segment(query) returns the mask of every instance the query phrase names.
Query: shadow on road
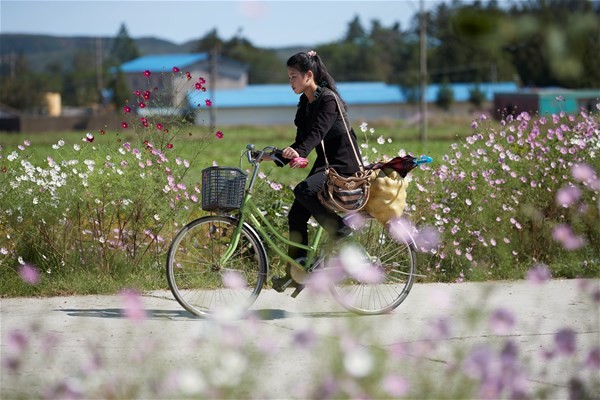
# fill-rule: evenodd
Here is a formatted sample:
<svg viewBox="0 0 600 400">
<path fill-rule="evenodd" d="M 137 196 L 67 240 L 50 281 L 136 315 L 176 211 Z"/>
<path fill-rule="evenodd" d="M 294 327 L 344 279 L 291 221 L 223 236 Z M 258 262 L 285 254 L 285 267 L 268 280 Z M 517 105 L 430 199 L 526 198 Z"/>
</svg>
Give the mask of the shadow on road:
<svg viewBox="0 0 600 400">
<path fill-rule="evenodd" d="M 259 310 L 252 310 L 244 317 L 239 320 L 254 318 L 265 321 L 295 318 L 337 318 L 360 317 L 356 315 L 348 312 L 290 312 L 279 309 L 261 309 Z M 126 310 L 119 308 L 102 308 L 94 309 L 90 308 L 80 309 L 55 309 L 54 311 L 65 312 L 68 316 L 77 317 L 106 318 L 128 318 Z M 163 319 L 172 320 L 201 320 L 206 319 L 194 315 L 185 310 L 170 310 L 146 309 L 146 319 L 157 320 Z"/>
<path fill-rule="evenodd" d="M 54 311 L 65 312 L 67 315 L 75 317 L 114 318 L 127 318 L 127 314 L 124 309 L 116 308 L 107 308 L 91 309 L 59 309 Z M 160 310 L 151 309 L 145 310 L 147 319 L 202 319 L 184 310 Z"/>
</svg>

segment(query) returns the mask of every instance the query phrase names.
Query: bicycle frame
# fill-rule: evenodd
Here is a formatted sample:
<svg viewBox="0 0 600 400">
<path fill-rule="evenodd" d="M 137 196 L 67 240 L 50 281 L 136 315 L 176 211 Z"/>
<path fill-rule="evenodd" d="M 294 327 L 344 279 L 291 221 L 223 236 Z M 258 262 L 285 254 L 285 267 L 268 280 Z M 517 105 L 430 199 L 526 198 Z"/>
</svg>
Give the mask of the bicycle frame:
<svg viewBox="0 0 600 400">
<path fill-rule="evenodd" d="M 311 241 L 306 245 L 299 243 L 288 238 L 279 233 L 273 225 L 254 202 L 252 196 L 252 190 L 258 174 L 259 168 L 261 162 L 250 157 L 250 150 L 248 150 L 248 160 L 252 164 L 253 168 L 249 183 L 245 191 L 244 197 L 239 211 L 238 224 L 231 239 L 231 245 L 223 255 L 220 260 L 221 263 L 226 263 L 232 255 L 237 247 L 243 225 L 247 221 L 258 234 L 262 240 L 266 241 L 275 252 L 286 262 L 300 268 L 305 269 L 311 266 L 316 259 L 324 230 L 319 225 Z M 290 257 L 287 253 L 287 249 L 282 249 L 279 243 L 289 246 L 293 246 L 297 248 L 306 250 L 307 254 L 305 265 Z M 265 153 L 264 148 L 260 155 Z"/>
</svg>

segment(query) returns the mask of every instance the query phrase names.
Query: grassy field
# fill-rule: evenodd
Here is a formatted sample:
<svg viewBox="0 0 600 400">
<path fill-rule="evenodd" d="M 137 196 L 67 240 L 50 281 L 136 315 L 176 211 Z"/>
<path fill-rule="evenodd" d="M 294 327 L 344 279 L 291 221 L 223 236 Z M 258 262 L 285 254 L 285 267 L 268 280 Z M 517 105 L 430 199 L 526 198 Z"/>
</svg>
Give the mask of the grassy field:
<svg viewBox="0 0 600 400">
<path fill-rule="evenodd" d="M 417 155 L 427 154 L 435 159 L 447 153 L 451 144 L 472 133 L 469 129 L 471 118 L 467 116 L 438 115 L 430 118 L 427 131 L 427 140 L 423 142 L 419 140 L 419 127 L 415 124 L 410 125 L 400 121 L 371 124 L 368 129 L 374 129 L 374 133 L 362 133 L 357 123 L 354 124 L 354 129 L 361 142 L 367 134 L 372 144 L 380 136 L 392 142 L 376 146 L 384 149 L 387 155 L 395 155 L 401 150 Z M 240 126 L 223 128 L 224 138 L 220 140 L 212 139 L 210 145 L 202 150 L 200 159 L 196 160 L 189 176 L 190 180 L 199 180 L 202 169 L 215 163 L 225 166 L 239 166 L 241 153 L 247 144 L 252 143 L 258 148 L 268 146 L 285 147 L 293 141 L 296 129 L 291 125 L 258 127 L 252 126 Z M 45 149 L 49 149 L 62 138 L 67 144 L 81 143 L 86 133 L 82 131 L 63 131 L 65 132 L 23 133 L 0 133 L 0 145 L 9 150 L 15 148 L 26 140 L 30 141 L 40 157 L 45 158 Z M 180 158 L 190 158 L 201 144 L 201 137 L 213 137 L 202 128 L 196 127 L 178 137 L 177 153 Z M 291 170 L 287 168 L 270 168 L 270 176 L 282 183 L 291 184 L 302 179 L 306 172 L 302 170 Z M 130 131 L 119 132 L 118 136 L 108 130 L 105 135 L 101 136 L 94 132 L 96 145 L 113 144 L 116 139 L 122 143 L 134 140 L 134 133 Z"/>
<path fill-rule="evenodd" d="M 134 287 L 140 289 L 167 288 L 161 260 L 141 268 L 130 268 L 127 263 L 114 263 L 110 271 L 94 268 L 82 268 L 69 264 L 56 268 L 47 268 L 48 274 L 35 286 L 22 284 L 14 267 L 3 263 L 0 273 L 3 277 L 3 283 L 0 287 L 0 295 L 43 295 L 109 293 L 117 291 L 123 287 Z M 292 143 L 296 130 L 290 126 L 278 126 L 260 127 L 241 126 L 223 128 L 224 138 L 220 140 L 196 126 L 189 131 L 182 132 L 173 143 L 176 156 L 193 162 L 186 178 L 187 182 L 200 182 L 202 169 L 213 164 L 235 166 L 240 165 L 240 155 L 247 143 L 253 143 L 258 148 L 269 145 L 282 148 Z M 428 134 L 430 139 L 425 142 L 419 142 L 419 126 L 405 126 L 401 122 L 370 125 L 369 129 L 375 131 L 364 133 L 354 124 L 360 142 L 367 140 L 388 155 L 394 156 L 401 150 L 418 155 L 427 154 L 436 159 L 446 153 L 455 138 L 469 134 L 470 119 L 447 116 L 434 119 L 430 122 Z M 16 150 L 27 141 L 27 159 L 35 165 L 48 165 L 47 156 L 55 157 L 53 147 L 60 141 L 64 141 L 66 147 L 85 143 L 86 131 L 70 131 L 66 132 L 26 133 L 0 133 L 0 143 L 4 156 Z M 127 142 L 136 143 L 135 133 L 132 129 L 119 132 L 106 130 L 104 135 L 94 132 L 93 146 L 99 149 L 106 147 L 118 148 Z M 307 171 L 281 168 L 266 164 L 263 170 L 271 180 L 290 185 L 302 180 Z M 385 145 L 377 144 L 378 136 L 386 139 Z M 199 157 L 192 161 L 191 157 L 200 149 Z M 10 208 L 8 204 L 3 204 L 2 209 Z M 210 138 L 209 146 L 203 139 Z M 22 198 L 16 200 L 21 202 L 28 203 Z M 247 162 L 241 165 L 247 169 Z M 13 235 L 12 240 L 20 240 Z M 311 154 L 311 162 L 315 155 Z M 126 191 L 122 196 L 127 197 Z"/>
<path fill-rule="evenodd" d="M 202 169 L 211 165 L 240 166 L 240 155 L 247 145 L 285 147 L 292 142 L 296 131 L 290 126 L 248 127 L 222 127 L 223 139 L 198 127 L 188 127 L 172 140 L 172 148 L 164 141 L 157 146 L 164 154 L 144 144 L 132 129 L 95 134 L 86 141 L 86 132 L 0 133 L 0 170 L 0 238 L 0 296 L 14 296 L 113 293 L 124 287 L 147 290 L 168 288 L 164 274 L 165 254 L 171 239 L 184 223 L 203 214 L 198 202 Z M 472 128 L 472 118 L 443 115 L 430 119 L 427 141 L 419 141 L 419 127 L 398 122 L 373 124 L 364 132 L 354 123 L 362 150 L 370 162 L 402 152 L 433 157 L 433 165 L 413 173 L 414 183 L 407 188 L 410 201 L 404 215 L 426 233 L 435 233 L 438 249 L 419 253 L 419 270 L 427 281 L 521 279 L 533 263 L 547 263 L 558 277 L 581 277 L 598 276 L 598 245 L 600 232 L 593 221 L 598 219 L 592 172 L 587 172 L 589 183 L 573 173 L 572 165 L 582 165 L 581 171 L 597 170 L 597 163 L 592 154 L 600 145 L 593 119 L 580 124 L 565 117 L 555 123 L 574 131 L 567 140 L 558 139 L 549 125 L 541 136 L 530 135 L 530 125 L 521 120 L 501 127 L 498 121 L 477 119 Z M 285 206 L 291 201 L 291 190 L 275 190 L 263 183 L 261 206 L 282 217 L 275 222 L 279 229 L 286 230 Z M 280 168 L 265 163 L 261 170 L 271 182 L 291 185 L 303 179 L 307 170 Z M 19 259 L 33 264 L 43 276 L 35 286 L 24 283 L 19 272 Z M 557 195 L 572 192 L 574 207 L 566 208 L 557 202 Z M 272 267 L 277 275 L 283 268 L 275 258 Z M 160 141 L 164 132 L 153 130 Z M 512 133 L 523 139 L 514 142 Z M 562 247 L 556 237 L 566 243 Z"/>
</svg>

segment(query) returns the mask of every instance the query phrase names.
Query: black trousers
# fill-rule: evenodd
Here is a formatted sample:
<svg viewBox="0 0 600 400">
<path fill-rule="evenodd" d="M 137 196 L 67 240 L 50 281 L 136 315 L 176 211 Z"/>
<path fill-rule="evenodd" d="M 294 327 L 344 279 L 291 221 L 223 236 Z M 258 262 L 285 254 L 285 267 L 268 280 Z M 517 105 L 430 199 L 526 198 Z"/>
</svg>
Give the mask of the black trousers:
<svg viewBox="0 0 600 400">
<path fill-rule="evenodd" d="M 351 230 L 337 213 L 331 211 L 321 204 L 318 198 L 318 192 L 324 187 L 325 181 L 325 172 L 318 172 L 308 177 L 294 188 L 295 199 L 288 214 L 288 220 L 290 236 L 291 240 L 307 245 L 308 243 L 308 221 L 312 215 L 329 235 L 335 238 L 341 238 L 349 235 Z M 288 254 L 295 259 L 306 256 L 306 250 L 300 249 L 289 245 Z"/>
</svg>

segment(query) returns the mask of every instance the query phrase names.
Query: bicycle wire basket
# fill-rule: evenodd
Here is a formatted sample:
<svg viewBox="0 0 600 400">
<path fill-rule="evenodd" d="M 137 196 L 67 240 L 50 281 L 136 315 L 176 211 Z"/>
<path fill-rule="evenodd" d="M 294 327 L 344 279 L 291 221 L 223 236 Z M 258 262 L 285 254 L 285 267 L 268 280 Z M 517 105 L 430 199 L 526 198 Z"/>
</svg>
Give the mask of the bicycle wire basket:
<svg viewBox="0 0 600 400">
<path fill-rule="evenodd" d="M 245 189 L 246 179 L 246 174 L 238 168 L 213 166 L 202 170 L 202 209 L 205 211 L 226 211 L 238 209 L 241 207 Z"/>
</svg>

